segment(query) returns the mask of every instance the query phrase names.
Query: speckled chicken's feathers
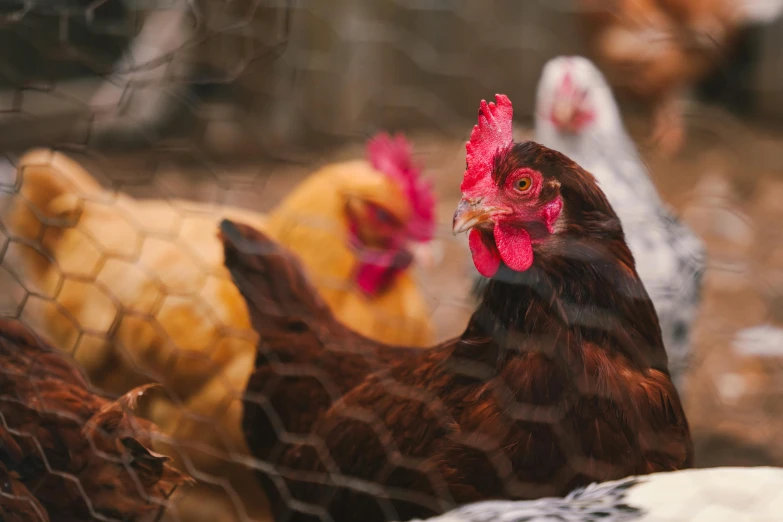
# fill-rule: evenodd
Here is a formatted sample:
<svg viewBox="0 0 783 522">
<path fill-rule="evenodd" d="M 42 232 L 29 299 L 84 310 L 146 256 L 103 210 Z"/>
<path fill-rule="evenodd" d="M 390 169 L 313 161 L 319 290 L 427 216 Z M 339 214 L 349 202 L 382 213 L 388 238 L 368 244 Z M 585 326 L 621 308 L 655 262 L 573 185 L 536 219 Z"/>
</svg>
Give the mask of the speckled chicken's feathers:
<svg viewBox="0 0 783 522">
<path fill-rule="evenodd" d="M 596 483 L 575 490 L 563 498 L 545 498 L 529 501 L 488 501 L 462 506 L 437 517 L 429 518 L 426 522 L 657 522 L 688 522 L 703 518 L 713 521 L 754 520 L 778 520 L 783 499 L 779 493 L 783 483 L 783 469 L 767 467 L 721 467 L 657 473 L 644 476 L 634 476 L 610 482 Z"/>
<path fill-rule="evenodd" d="M 578 488 L 564 498 L 545 498 L 529 501 L 488 501 L 471 504 L 458 508 L 440 516 L 427 519 L 427 522 L 602 522 L 629 522 L 638 519 L 643 510 L 628 504 L 627 494 L 630 489 L 645 481 L 646 477 L 630 477 L 625 479 Z M 410 522 L 424 522 L 418 519 Z"/>
</svg>

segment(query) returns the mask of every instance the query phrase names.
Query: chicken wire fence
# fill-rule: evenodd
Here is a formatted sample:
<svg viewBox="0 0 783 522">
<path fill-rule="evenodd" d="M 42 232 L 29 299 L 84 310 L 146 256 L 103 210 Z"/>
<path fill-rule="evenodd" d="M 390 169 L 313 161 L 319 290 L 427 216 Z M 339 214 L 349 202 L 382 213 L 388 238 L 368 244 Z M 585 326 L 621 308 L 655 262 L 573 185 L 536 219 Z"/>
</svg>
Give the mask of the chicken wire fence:
<svg viewBox="0 0 783 522">
<path fill-rule="evenodd" d="M 279 356 L 257 336 L 224 267 L 218 231 L 221 218 L 265 227 L 265 216 L 316 169 L 365 155 L 363 141 L 380 129 L 405 130 L 437 196 L 437 228 L 427 264 L 411 269 L 428 310 L 432 344 L 460 335 L 477 304 L 470 294 L 475 274 L 465 240 L 450 233 L 465 161 L 464 143 L 475 120 L 476 102 L 502 91 L 514 99 L 518 138 L 529 134 L 538 80 L 545 62 L 558 55 L 587 53 L 579 10 L 573 2 L 449 1 L 221 1 L 75 2 L 4 2 L 1 19 L 4 57 L 0 60 L 0 140 L 6 152 L 2 172 L 2 315 L 17 318 L 54 346 L 74 356 L 98 393 L 116 397 L 149 382 L 163 383 L 163 389 L 149 390 L 134 411 L 158 425 L 154 448 L 196 479 L 196 485 L 177 492 L 163 518 L 174 520 L 269 520 L 268 502 L 256 472 L 267 473 L 277 484 L 286 472 L 275 452 L 262 459 L 253 457 L 240 426 L 244 390 L 258 348 L 282 376 L 308 376 L 333 401 L 351 388 L 328 368 Z M 685 150 L 675 157 L 660 156 L 643 141 L 647 123 L 630 110 L 625 116 L 661 196 L 707 245 L 708 260 L 697 318 L 693 322 L 683 400 L 696 447 L 697 465 L 778 464 L 783 455 L 775 442 L 780 432 L 780 295 L 779 200 L 783 192 L 779 132 L 759 124 L 779 117 L 780 68 L 775 66 L 780 25 L 755 28 L 740 89 L 752 106 L 740 116 L 718 103 L 692 105 L 687 112 L 689 135 Z M 317 475 L 317 481 L 352 488 L 380 498 L 394 497 L 427 503 L 436 511 L 453 507 L 436 472 L 426 474 L 431 491 L 384 488 L 382 478 L 363 480 L 337 473 Z M 392 464 L 415 469 L 421 460 L 401 455 L 370 410 L 349 413 L 379 431 L 377 442 Z M 369 331 L 382 339 L 409 327 L 401 314 L 378 305 L 367 319 Z M 418 401 L 435 405 L 398 421 L 414 424 L 430 415 L 449 425 L 433 397 Z M 321 292 L 352 290 L 348 276 L 313 280 Z M 290 498 L 282 487 L 283 503 L 296 510 L 324 515 L 320 507 Z M 509 462 L 477 456 L 476 472 L 499 471 Z M 340 264 L 341 250 L 321 249 L 315 265 Z M 275 383 L 250 396 L 268 410 Z M 368 354 L 352 361 L 365 372 L 383 365 Z M 717 82 L 731 83 L 738 70 L 721 62 Z M 387 381 L 384 391 L 405 397 L 411 390 Z M 93 512 L 95 519 L 125 519 L 121 512 Z M 291 411 L 305 407 L 310 396 L 291 397 Z M 391 504 L 380 502 L 385 520 L 398 519 Z M 333 220 L 320 225 L 327 236 L 341 225 Z M 358 460 L 378 449 L 356 447 Z M 50 520 L 66 520 L 69 515 L 49 510 Z M 4 501 L 20 491 L 2 489 Z M 13 505 L 0 512 L 12 520 Z"/>
</svg>

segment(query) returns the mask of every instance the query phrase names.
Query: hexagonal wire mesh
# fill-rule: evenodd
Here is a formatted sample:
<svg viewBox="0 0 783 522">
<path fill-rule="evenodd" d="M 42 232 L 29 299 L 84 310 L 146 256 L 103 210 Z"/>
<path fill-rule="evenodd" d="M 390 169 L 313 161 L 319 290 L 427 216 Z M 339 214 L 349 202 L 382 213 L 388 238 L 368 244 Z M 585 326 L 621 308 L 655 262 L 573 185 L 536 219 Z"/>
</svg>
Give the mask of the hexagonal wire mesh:
<svg viewBox="0 0 783 522">
<path fill-rule="evenodd" d="M 362 493 L 340 520 L 395 520 L 421 512 L 387 501 L 400 498 L 439 513 L 462 501 L 494 496 L 531 497 L 554 492 L 526 484 L 573 486 L 557 473 L 526 476 L 511 455 L 527 435 L 537 467 L 595 471 L 579 459 L 561 429 L 556 450 L 539 447 L 524 421 L 544 430 L 560 422 L 528 411 L 516 398 L 532 385 L 505 374 L 504 385 L 433 384 L 427 372 L 438 366 L 417 352 L 387 350 L 357 339 L 323 316 L 323 304 L 290 268 L 293 262 L 236 236 L 249 231 L 225 228 L 229 243 L 235 242 L 233 274 L 225 269 L 218 224 L 225 218 L 257 228 L 299 254 L 308 276 L 340 321 L 377 340 L 425 346 L 461 335 L 477 304 L 470 294 L 475 275 L 465 240 L 450 231 L 477 101 L 503 91 L 514 101 L 519 140 L 535 114 L 536 87 L 545 62 L 560 54 L 591 54 L 617 88 L 624 118 L 644 159 L 625 169 L 646 167 L 662 198 L 706 245 L 708 256 L 697 312 L 681 326 L 688 366 L 680 386 L 700 465 L 780 463 L 779 318 L 781 258 L 779 250 L 780 139 L 772 124 L 779 115 L 780 68 L 774 67 L 780 24 L 752 25 L 724 13 L 720 1 L 690 12 L 686 2 L 631 4 L 608 19 L 589 15 L 592 2 L 436 1 L 221 1 L 79 2 L 7 2 L 2 9 L 2 143 L 7 156 L 2 171 L 2 315 L 16 318 L 58 349 L 71 354 L 98 393 L 116 397 L 152 381 L 163 386 L 147 392 L 130 410 L 158 425 L 149 444 L 196 479 L 195 487 L 178 491 L 165 513 L 146 513 L 172 520 L 268 520 L 267 493 L 286 510 L 314 513 L 324 519 L 336 485 Z M 371 299 L 360 292 L 352 269 L 358 254 L 347 242 L 345 200 L 363 193 L 368 164 L 347 161 L 364 156 L 363 141 L 379 129 L 405 130 L 437 196 L 437 229 L 429 251 L 416 250 L 401 283 Z M 2 506 L 4 516 L 68 519 L 69 513 L 39 491 L 40 468 L 20 467 L 10 448 L 45 431 L 23 432 L 5 405 L 0 426 L 0 471 L 15 473 L 1 499 L 33 495 L 42 503 Z M 53 464 L 46 445 L 23 462 L 47 462 L 46 473 L 75 476 L 95 519 L 128 519 L 120 504 L 101 510 L 77 472 Z M 484 395 L 506 390 L 505 411 L 477 426 Z M 298 476 L 286 463 L 298 460 L 320 490 L 289 490 L 282 477 Z M 678 120 L 686 122 L 684 139 L 661 139 L 662 151 L 682 143 L 680 152 L 668 155 L 649 145 L 648 128 L 679 134 Z M 250 380 L 247 407 L 257 418 L 242 432 L 243 395 L 257 355 L 268 368 Z M 343 418 L 320 420 L 326 441 L 307 432 L 330 403 Z M 634 161 L 620 142 L 601 143 L 607 158 Z M 669 45 L 640 49 L 631 36 L 649 33 Z M 631 205 L 642 206 L 652 198 L 637 182 Z M 3 362 L 3 405 L 15 385 Z M 676 337 L 676 326 L 655 301 L 667 335 Z M 510 425 L 512 445 L 497 449 L 504 421 Z M 40 392 L 12 400 L 35 411 Z M 361 406 L 345 409 L 337 399 L 350 390 Z M 684 110 L 678 104 L 685 87 L 700 88 Z M 620 48 L 600 45 L 605 34 L 622 35 Z M 294 203 L 294 188 L 322 179 Z M 464 379 L 477 379 L 474 368 L 451 368 Z M 444 461 L 437 471 L 427 467 L 433 454 Z M 305 440 L 320 456 L 305 448 L 282 450 Z M 487 490 L 465 492 L 474 478 Z M 398 205 L 373 192 L 376 205 Z M 398 194 L 386 184 L 379 192 Z"/>
</svg>

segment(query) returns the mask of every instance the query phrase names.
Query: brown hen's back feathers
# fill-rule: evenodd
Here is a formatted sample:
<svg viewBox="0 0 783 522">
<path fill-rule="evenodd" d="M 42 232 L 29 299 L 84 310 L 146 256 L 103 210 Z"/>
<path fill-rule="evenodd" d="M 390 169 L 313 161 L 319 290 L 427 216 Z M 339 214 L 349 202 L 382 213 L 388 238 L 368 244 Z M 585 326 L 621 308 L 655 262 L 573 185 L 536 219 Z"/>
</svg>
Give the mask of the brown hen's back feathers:
<svg viewBox="0 0 783 522">
<path fill-rule="evenodd" d="M 226 264 L 249 305 L 258 312 L 251 315 L 253 329 L 264 333 L 247 390 L 245 413 L 245 436 L 255 455 L 265 459 L 276 452 L 279 431 L 302 434 L 308 433 L 318 416 L 345 393 L 360 383 L 369 374 L 387 365 L 396 358 L 421 352 L 414 348 L 394 348 L 362 337 L 335 320 L 329 308 L 314 290 L 304 273 L 300 262 L 281 246 L 253 228 L 225 220 L 221 225 L 221 237 L 224 243 Z"/>
<path fill-rule="evenodd" d="M 168 465 L 168 458 L 149 451 L 151 425 L 127 412 L 145 389 L 134 390 L 116 402 L 111 402 L 94 394 L 77 368 L 66 356 L 46 345 L 16 320 L 0 319 L 0 465 L 0 473 L 10 481 L 8 487 L 1 479 L 0 514 L 13 521 L 16 515 L 27 521 L 135 520 L 144 515 L 160 511 L 171 491 L 190 479 Z"/>
<path fill-rule="evenodd" d="M 423 353 L 372 344 L 373 363 L 358 364 L 362 357 L 349 354 L 371 343 L 340 326 L 319 310 L 294 262 L 281 262 L 282 256 L 265 256 L 266 238 L 245 227 L 242 241 L 226 239 L 226 263 L 249 305 L 254 324 L 268 324 L 273 314 L 299 308 L 297 333 L 278 331 L 272 344 L 261 342 L 257 365 L 246 394 L 244 428 L 251 451 L 276 465 L 288 488 L 276 492 L 282 480 L 261 476 L 279 517 L 291 508 L 294 521 L 323 519 L 327 511 L 334 520 L 372 522 L 429 516 L 468 502 L 494 498 L 532 498 L 565 494 L 577 486 L 633 475 L 691 467 L 693 456 L 688 425 L 677 393 L 670 380 L 656 312 L 638 277 L 618 219 L 592 177 L 563 155 L 532 142 L 516 145 L 496 163 L 497 172 L 527 166 L 559 181 L 565 216 L 561 231 L 536 248 L 534 265 L 526 272 L 513 272 L 504 266 L 486 286 L 481 303 L 462 336 Z M 276 445 L 288 427 L 312 435 L 305 443 Z M 308 504 L 293 508 L 289 495 Z M 322 392 L 326 381 L 333 383 L 329 397 Z M 307 378 L 302 363 L 310 363 L 313 369 Z M 272 285 L 294 290 L 269 292 Z M 284 420 L 270 429 L 270 417 Z M 288 416 L 299 407 L 295 422 Z"/>
</svg>

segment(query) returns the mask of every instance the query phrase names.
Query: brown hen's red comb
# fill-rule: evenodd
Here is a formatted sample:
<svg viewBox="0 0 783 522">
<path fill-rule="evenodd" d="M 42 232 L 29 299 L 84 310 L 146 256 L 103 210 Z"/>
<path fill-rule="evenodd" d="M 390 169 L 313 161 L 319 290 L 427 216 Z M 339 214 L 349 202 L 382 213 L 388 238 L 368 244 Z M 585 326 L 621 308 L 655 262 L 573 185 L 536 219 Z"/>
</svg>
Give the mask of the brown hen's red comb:
<svg viewBox="0 0 783 522">
<path fill-rule="evenodd" d="M 491 173 L 495 154 L 500 150 L 509 146 L 513 140 L 512 127 L 513 107 L 507 95 L 496 94 L 496 103 L 481 101 L 478 118 L 478 123 L 473 129 L 469 141 L 466 145 L 467 155 L 467 171 L 465 175 L 465 182 L 475 182 Z"/>
</svg>

